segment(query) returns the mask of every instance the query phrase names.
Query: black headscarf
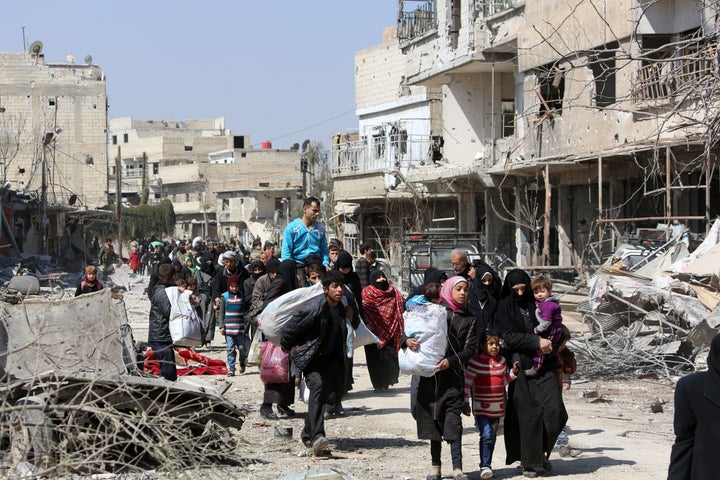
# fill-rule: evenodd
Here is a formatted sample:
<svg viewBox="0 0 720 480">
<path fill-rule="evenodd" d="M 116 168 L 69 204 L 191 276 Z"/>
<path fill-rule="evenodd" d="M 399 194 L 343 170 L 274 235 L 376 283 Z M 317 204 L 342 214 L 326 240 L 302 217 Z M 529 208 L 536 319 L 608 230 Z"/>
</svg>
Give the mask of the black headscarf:
<svg viewBox="0 0 720 480">
<path fill-rule="evenodd" d="M 478 339 L 488 330 L 494 328 L 494 317 L 497 307 L 497 303 L 501 286 L 499 279 L 491 267 L 483 262 L 474 263 L 472 268 L 475 268 L 476 274 L 473 285 L 468 294 L 467 307 L 470 312 L 476 319 L 476 335 Z M 488 275 L 492 276 L 493 282 L 490 286 L 482 283 L 482 278 Z"/>
<path fill-rule="evenodd" d="M 200 264 L 200 270 L 204 273 L 210 275 L 214 275 L 215 272 L 214 259 L 212 254 L 206 253 L 201 257 Z"/>
<path fill-rule="evenodd" d="M 344 268 L 350 268 L 352 273 L 353 266 L 353 262 L 352 255 L 344 250 L 339 253 L 336 261 L 335 262 L 335 266 L 337 269 Z"/>
<path fill-rule="evenodd" d="M 385 291 L 389 289 L 389 283 L 385 274 L 382 269 L 375 269 L 370 274 L 370 284 L 376 288 L 380 290 Z M 382 276 L 386 278 L 386 280 L 382 281 L 377 280 Z"/>
<path fill-rule="evenodd" d="M 295 261 L 287 259 L 281 262 L 277 271 L 277 276 L 281 278 L 285 282 L 288 291 L 298 288 L 297 281 L 297 269 Z"/>
<path fill-rule="evenodd" d="M 428 267 L 425 271 L 424 276 L 424 280 L 423 284 L 416 287 L 415 288 L 410 296 L 420 295 L 424 295 L 425 287 L 430 283 L 436 283 L 441 284 L 445 282 L 448 278 L 446 272 L 438 269 L 434 267 Z"/>
<path fill-rule="evenodd" d="M 256 280 L 265 273 L 265 265 L 261 260 L 257 259 L 251 262 L 250 267 L 250 273 L 252 277 Z M 253 272 L 256 268 L 260 268 L 261 269 L 261 273 L 257 274 Z"/>
<path fill-rule="evenodd" d="M 280 262 L 281 261 L 276 258 L 270 258 L 272 259 L 268 259 L 265 265 L 265 271 L 266 273 L 273 272 L 278 272 L 280 266 Z"/>
<path fill-rule="evenodd" d="M 513 269 L 506 275 L 501 294 L 501 298 L 512 296 L 515 301 L 521 306 L 526 307 L 534 303 L 534 297 L 531 285 L 531 281 L 529 275 L 524 271 L 520 269 Z M 525 284 L 525 289 L 522 296 L 518 296 L 512 289 L 512 287 L 519 284 Z"/>
</svg>

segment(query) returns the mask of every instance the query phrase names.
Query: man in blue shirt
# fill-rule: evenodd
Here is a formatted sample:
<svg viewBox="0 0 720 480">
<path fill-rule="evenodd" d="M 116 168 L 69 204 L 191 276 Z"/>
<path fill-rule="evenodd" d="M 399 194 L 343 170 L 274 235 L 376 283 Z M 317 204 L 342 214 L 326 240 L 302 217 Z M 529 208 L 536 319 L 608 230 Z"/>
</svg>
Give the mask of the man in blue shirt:
<svg viewBox="0 0 720 480">
<path fill-rule="evenodd" d="M 314 197 L 309 197 L 304 200 L 303 207 L 303 216 L 290 222 L 284 230 L 281 253 L 282 260 L 290 259 L 296 262 L 299 266 L 303 266 L 308 255 L 315 255 L 321 258 L 325 267 L 329 267 L 329 252 L 325 228 L 322 224 L 317 221 L 320 211 L 320 201 Z"/>
</svg>

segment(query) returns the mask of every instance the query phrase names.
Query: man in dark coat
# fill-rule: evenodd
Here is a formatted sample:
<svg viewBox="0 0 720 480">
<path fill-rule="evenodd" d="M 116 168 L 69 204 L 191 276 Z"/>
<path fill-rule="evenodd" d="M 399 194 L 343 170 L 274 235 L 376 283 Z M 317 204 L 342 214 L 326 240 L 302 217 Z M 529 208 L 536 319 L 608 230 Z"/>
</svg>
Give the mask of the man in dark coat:
<svg viewBox="0 0 720 480">
<path fill-rule="evenodd" d="M 720 335 L 716 335 L 712 341 L 710 352 L 707 359 L 708 371 L 695 373 L 680 379 L 676 385 L 674 403 L 675 408 L 674 421 L 675 441 L 672 448 L 667 480 L 702 480 L 716 479 L 720 469 L 720 458 L 717 454 L 717 446 L 720 441 Z"/>
<path fill-rule="evenodd" d="M 520 460 L 524 476 L 532 478 L 537 476 L 536 468 L 541 467 L 548 473 L 553 469 L 548 459 L 554 445 L 568 418 L 562 397 L 562 391 L 557 373 L 559 365 L 557 356 L 549 356 L 536 377 L 528 377 L 522 374 L 509 385 L 504 434 L 508 465 Z M 500 333 L 508 349 L 506 356 L 519 361 L 521 372 L 531 367 L 533 357 L 538 353 L 547 354 L 552 352 L 552 342 L 534 333 L 534 328 L 537 324 L 534 298 L 528 274 L 519 269 L 514 269 L 507 274 L 495 318 L 496 327 Z"/>
<path fill-rule="evenodd" d="M 302 310 L 293 316 L 284 327 L 281 339 L 282 348 L 290 353 L 292 375 L 304 374 L 309 391 L 308 410 L 301 436 L 303 443 L 317 454 L 324 450 L 330 443 L 325 436 L 323 407 L 332 392 L 341 394 L 344 387 L 344 369 L 338 368 L 346 354 L 347 321 L 355 322 L 352 308 L 343 306 L 344 287 L 342 273 L 330 270 L 324 277 L 322 282 L 324 295 L 306 303 Z"/>
<path fill-rule="evenodd" d="M 175 285 L 174 270 L 171 264 L 162 264 L 158 269 L 158 281 L 149 293 L 151 300 L 149 319 L 148 342 L 160 363 L 160 375 L 168 380 L 175 381 L 177 377 L 175 358 L 172 346 L 173 342 L 169 328 L 169 324 L 171 312 L 171 302 L 164 288 Z"/>
</svg>

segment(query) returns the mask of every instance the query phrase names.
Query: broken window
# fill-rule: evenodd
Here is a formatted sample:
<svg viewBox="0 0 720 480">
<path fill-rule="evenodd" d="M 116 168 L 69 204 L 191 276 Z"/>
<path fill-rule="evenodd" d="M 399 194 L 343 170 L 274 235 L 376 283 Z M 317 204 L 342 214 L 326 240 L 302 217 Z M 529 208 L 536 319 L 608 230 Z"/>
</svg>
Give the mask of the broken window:
<svg viewBox="0 0 720 480">
<path fill-rule="evenodd" d="M 642 54 L 642 58 L 633 89 L 633 96 L 636 101 L 644 101 L 670 98 L 692 86 L 699 77 L 714 74 L 716 67 L 716 46 L 717 38 L 709 38 L 703 37 L 702 32 L 696 28 L 679 34 L 643 35 L 640 41 L 640 47 Z"/>
<path fill-rule="evenodd" d="M 459 33 L 462 26 L 461 17 L 461 0 L 450 0 L 450 11 L 449 34 L 451 46 L 454 50 L 458 45 Z"/>
<path fill-rule="evenodd" d="M 385 132 L 381 129 L 380 133 L 373 136 L 373 144 L 374 148 L 375 158 L 380 158 L 384 157 L 385 149 Z"/>
<path fill-rule="evenodd" d="M 153 167 L 152 172 L 155 175 L 159 174 L 159 163 L 153 163 L 152 166 Z"/>
<path fill-rule="evenodd" d="M 619 46 L 617 42 L 613 42 L 604 46 L 604 48 L 590 55 L 590 61 L 589 66 L 593 73 L 595 81 L 595 105 L 598 107 L 606 107 L 616 103 L 616 67 L 615 52 Z"/>
<path fill-rule="evenodd" d="M 512 99 L 501 99 L 502 117 L 502 137 L 509 137 L 514 135 L 515 131 L 515 101 Z"/>
<path fill-rule="evenodd" d="M 561 114 L 565 87 L 564 74 L 564 69 L 556 64 L 541 68 L 537 74 L 538 88 L 537 92 L 540 99 L 540 105 L 539 116 L 547 114 L 551 116 L 554 114 Z"/>
</svg>

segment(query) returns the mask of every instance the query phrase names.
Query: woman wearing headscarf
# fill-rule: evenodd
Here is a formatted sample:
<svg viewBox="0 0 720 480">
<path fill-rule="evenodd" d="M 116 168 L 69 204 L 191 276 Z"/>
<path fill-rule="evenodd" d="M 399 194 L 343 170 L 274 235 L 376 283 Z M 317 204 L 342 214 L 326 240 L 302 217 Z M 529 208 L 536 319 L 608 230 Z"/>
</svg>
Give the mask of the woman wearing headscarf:
<svg viewBox="0 0 720 480">
<path fill-rule="evenodd" d="M 417 295 L 424 295 L 424 291 L 425 287 L 430 283 L 437 283 L 441 285 L 448 279 L 447 275 L 445 271 L 438 269 L 434 267 L 428 267 L 425 271 L 423 284 L 416 287 L 412 292 L 409 297 L 410 298 Z"/>
<path fill-rule="evenodd" d="M 291 377 L 288 383 L 281 383 L 265 384 L 263 402 L 260 409 L 260 415 L 267 419 L 277 419 L 277 415 L 273 414 L 272 403 L 277 404 L 277 409 L 279 413 L 289 417 L 294 416 L 295 412 L 291 407 L 294 401 L 295 391 L 295 385 L 294 378 Z M 297 288 L 297 274 L 296 263 L 292 260 L 283 260 L 277 268 L 277 273 L 271 281 L 263 302 L 263 311 L 271 301 Z M 267 262 L 270 269 L 270 262 L 272 259 Z"/>
<path fill-rule="evenodd" d="M 466 279 L 460 276 L 453 276 L 443 284 L 440 295 L 442 305 L 446 306 L 448 327 L 448 344 L 444 358 L 438 364 L 438 371 L 433 377 L 422 377 L 414 376 L 411 391 L 415 398 L 411 398 L 411 411 L 416 421 L 418 438 L 430 440 L 431 460 L 431 473 L 427 476 L 427 480 L 441 480 L 441 449 L 443 440 L 449 443 L 450 447 L 454 479 L 461 480 L 468 478 L 462 471 L 462 453 L 461 444 L 463 431 L 461 415 L 463 409 L 464 369 L 477 350 L 477 340 L 475 334 L 475 318 L 465 309 L 469 286 Z"/>
<path fill-rule="evenodd" d="M 370 284 L 362 290 L 363 317 L 367 326 L 379 339 L 378 344 L 370 344 L 365 346 L 366 361 L 372 385 L 376 391 L 387 391 L 390 385 L 398 383 L 399 368 L 397 355 L 404 338 L 404 323 L 403 319 L 404 301 L 401 292 L 395 287 L 390 285 L 384 272 L 379 269 L 370 272 Z"/>
<path fill-rule="evenodd" d="M 485 331 L 494 327 L 494 316 L 497 308 L 498 298 L 495 294 L 496 290 L 499 292 L 497 276 L 490 266 L 484 263 L 478 263 L 473 265 L 476 273 L 468 297 L 467 307 L 470 312 L 476 319 L 476 337 L 479 339 Z"/>
<path fill-rule="evenodd" d="M 720 459 L 717 454 L 717 446 L 720 439 L 720 334 L 713 338 L 707 360 L 708 370 L 688 375 L 677 381 L 674 398 L 674 423 L 675 441 L 672 447 L 667 480 L 706 479 L 715 479 L 720 469 Z"/>
<path fill-rule="evenodd" d="M 541 467 L 548 473 L 552 471 L 549 455 L 568 418 L 562 397 L 562 392 L 557 373 L 559 366 L 557 356 L 548 356 L 535 377 L 527 377 L 522 372 L 532 366 L 532 359 L 538 353 L 547 354 L 552 352 L 552 342 L 534 333 L 534 328 L 538 323 L 535 316 L 535 303 L 529 275 L 521 269 L 514 269 L 507 273 L 501 293 L 501 297 L 495 316 L 495 322 L 508 350 L 505 355 L 520 362 L 520 376 L 509 385 L 505 421 L 506 465 L 520 460 L 524 477 L 533 478 L 538 475 L 537 468 Z"/>
</svg>

